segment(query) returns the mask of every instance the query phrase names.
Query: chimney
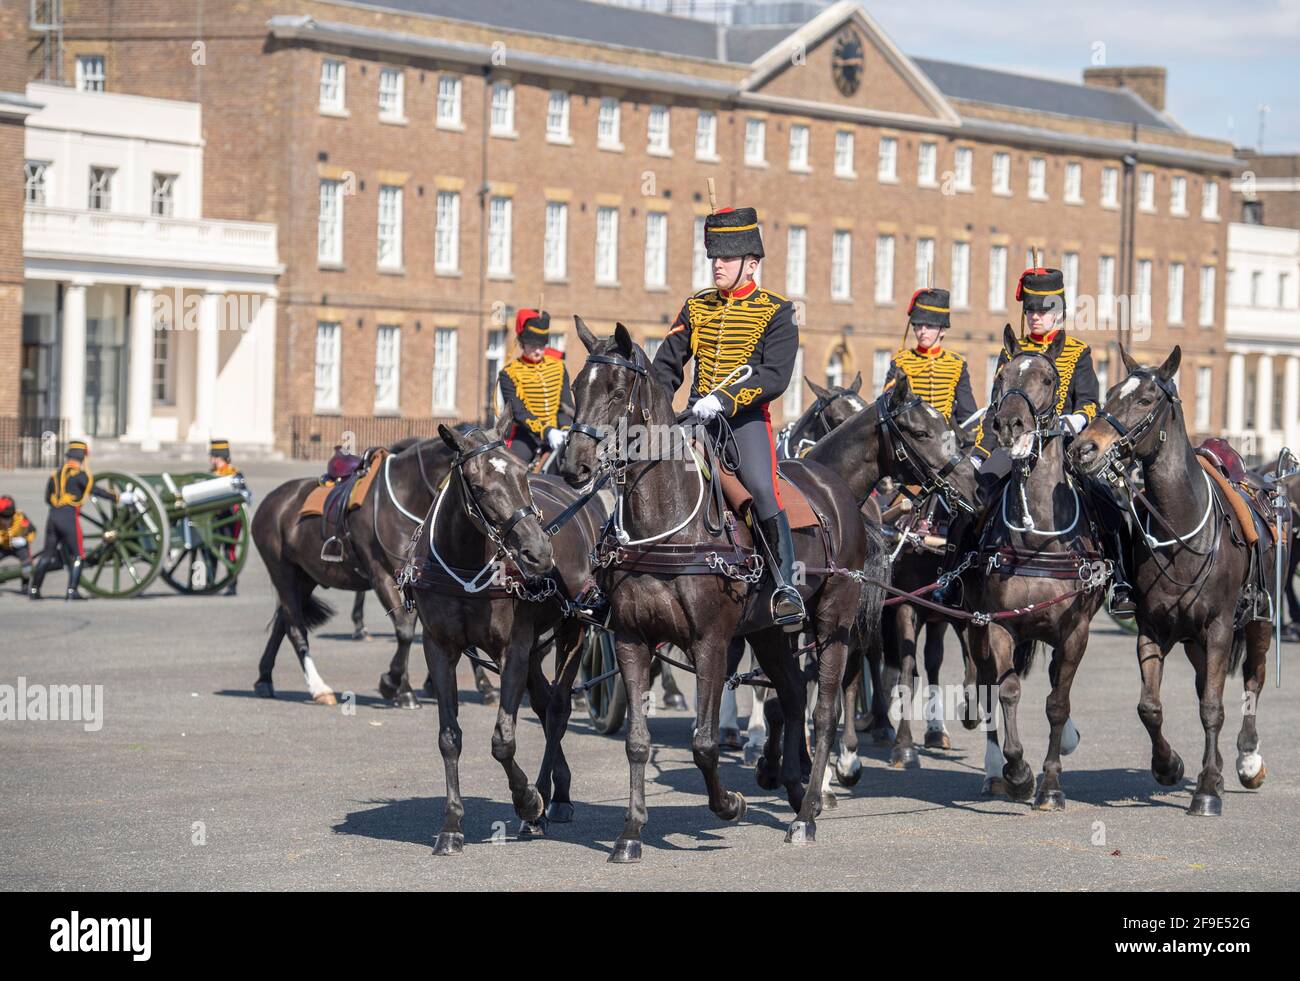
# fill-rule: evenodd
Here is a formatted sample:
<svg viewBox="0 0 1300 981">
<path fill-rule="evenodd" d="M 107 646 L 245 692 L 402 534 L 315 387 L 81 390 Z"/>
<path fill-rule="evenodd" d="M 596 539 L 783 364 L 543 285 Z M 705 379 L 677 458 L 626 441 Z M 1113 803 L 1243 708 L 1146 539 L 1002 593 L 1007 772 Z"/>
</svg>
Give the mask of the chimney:
<svg viewBox="0 0 1300 981">
<path fill-rule="evenodd" d="M 1118 67 L 1090 67 L 1083 71 L 1084 85 L 1101 88 L 1127 88 L 1157 111 L 1165 111 L 1166 68 L 1158 66 L 1122 66 Z"/>
</svg>

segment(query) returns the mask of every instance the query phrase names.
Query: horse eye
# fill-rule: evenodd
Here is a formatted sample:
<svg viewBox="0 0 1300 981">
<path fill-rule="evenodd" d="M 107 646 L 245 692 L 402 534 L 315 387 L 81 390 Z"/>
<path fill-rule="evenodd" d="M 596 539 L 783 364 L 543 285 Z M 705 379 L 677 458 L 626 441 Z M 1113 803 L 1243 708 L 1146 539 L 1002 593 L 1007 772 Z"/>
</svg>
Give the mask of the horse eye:
<svg viewBox="0 0 1300 981">
<path fill-rule="evenodd" d="M 611 401 L 619 401 L 625 398 L 625 390 L 619 389 L 612 393 L 610 397 Z"/>
<path fill-rule="evenodd" d="M 1147 406 L 1152 405 L 1154 400 L 1149 397 L 1143 397 L 1138 400 L 1138 404 L 1143 406 Z"/>
</svg>

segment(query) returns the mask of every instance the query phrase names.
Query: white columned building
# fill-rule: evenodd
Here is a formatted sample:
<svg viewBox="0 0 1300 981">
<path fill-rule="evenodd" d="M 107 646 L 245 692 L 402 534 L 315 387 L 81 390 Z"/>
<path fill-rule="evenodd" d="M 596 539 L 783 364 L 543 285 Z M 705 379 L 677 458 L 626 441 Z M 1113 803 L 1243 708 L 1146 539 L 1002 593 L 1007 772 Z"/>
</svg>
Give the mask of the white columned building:
<svg viewBox="0 0 1300 981">
<path fill-rule="evenodd" d="M 23 322 L 25 416 L 66 422 L 68 436 L 94 438 L 97 449 L 116 443 L 151 449 L 174 444 L 198 446 L 214 436 L 229 439 L 239 452 L 268 453 L 275 447 L 274 385 L 277 282 L 280 272 L 275 224 L 202 218 L 203 158 L 201 111 L 199 104 L 101 92 L 79 92 L 62 86 L 33 83 L 27 96 L 44 107 L 27 118 L 24 235 L 25 292 Z"/>
<path fill-rule="evenodd" d="M 1229 226 L 1226 332 L 1229 356 L 1226 417 L 1228 436 L 1251 461 L 1273 461 L 1284 445 L 1300 454 L 1300 230 L 1235 222 Z"/>
</svg>

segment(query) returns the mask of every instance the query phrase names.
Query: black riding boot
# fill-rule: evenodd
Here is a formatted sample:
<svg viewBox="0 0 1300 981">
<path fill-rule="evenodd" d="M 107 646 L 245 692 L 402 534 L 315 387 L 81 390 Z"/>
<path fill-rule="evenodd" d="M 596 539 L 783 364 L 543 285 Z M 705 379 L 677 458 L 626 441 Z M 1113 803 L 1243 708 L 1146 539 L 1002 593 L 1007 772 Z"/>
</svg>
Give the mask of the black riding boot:
<svg viewBox="0 0 1300 981">
<path fill-rule="evenodd" d="M 1110 609 L 1112 616 L 1121 619 L 1130 619 L 1135 616 L 1136 606 L 1131 597 L 1131 588 L 1127 573 L 1127 553 L 1122 534 L 1118 529 L 1113 529 L 1109 535 L 1103 535 L 1103 541 L 1109 545 L 1105 550 L 1112 563 L 1113 573 Z"/>
<path fill-rule="evenodd" d="M 771 569 L 773 588 L 771 603 L 771 613 L 775 623 L 785 628 L 787 632 L 797 632 L 805 620 L 805 608 L 801 597 L 793 584 L 795 550 L 788 517 L 783 510 L 774 516 L 761 522 L 761 528 L 769 549 L 776 561 L 776 568 Z"/>
<path fill-rule="evenodd" d="M 72 561 L 69 570 L 66 598 L 66 600 L 81 600 L 85 598 L 80 595 L 78 588 L 83 564 L 81 558 L 77 558 Z"/>
<path fill-rule="evenodd" d="M 57 560 L 44 553 L 36 561 L 32 571 L 28 593 L 29 597 L 33 600 L 42 599 L 40 590 L 48 570 L 56 564 Z"/>
</svg>

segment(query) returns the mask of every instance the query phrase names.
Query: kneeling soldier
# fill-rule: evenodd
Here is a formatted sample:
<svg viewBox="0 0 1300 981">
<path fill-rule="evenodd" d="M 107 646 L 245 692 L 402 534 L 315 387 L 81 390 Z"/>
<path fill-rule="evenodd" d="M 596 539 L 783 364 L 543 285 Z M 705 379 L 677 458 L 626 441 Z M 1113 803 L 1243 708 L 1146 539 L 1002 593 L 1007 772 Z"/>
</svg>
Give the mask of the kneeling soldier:
<svg viewBox="0 0 1300 981">
<path fill-rule="evenodd" d="M 682 384 L 686 361 L 695 358 L 695 378 L 689 402 L 697 421 L 708 425 L 711 437 L 718 439 L 724 418 L 729 424 L 738 458 L 737 475 L 753 498 L 751 513 L 777 563 L 766 563 L 773 580 L 772 617 L 788 630 L 797 630 L 805 615 L 802 599 L 793 585 L 794 546 L 790 525 L 778 493 L 776 452 L 768 404 L 784 393 L 790 381 L 800 341 L 792 303 L 784 297 L 758 286 L 754 278 L 764 252 L 754 208 L 725 209 L 709 214 L 705 220 L 705 247 L 711 262 L 715 288 L 703 290 L 687 300 L 658 351 L 652 367 L 653 378 L 673 395 Z"/>
<path fill-rule="evenodd" d="M 17 509 L 14 500 L 7 496 L 0 496 L 0 558 L 10 556 L 17 557 L 21 565 L 21 578 L 23 591 L 27 590 L 32 571 L 32 567 L 30 546 L 35 537 L 35 528 L 23 512 Z"/>
</svg>

